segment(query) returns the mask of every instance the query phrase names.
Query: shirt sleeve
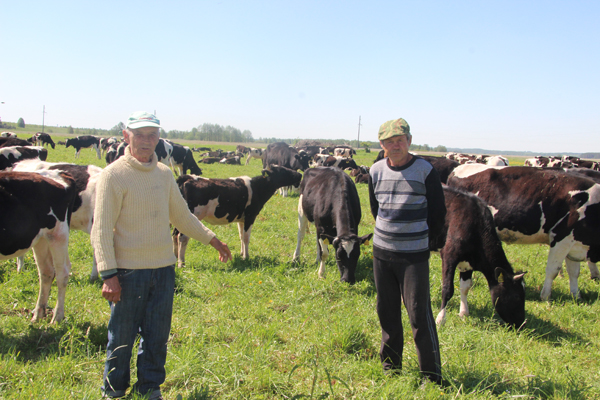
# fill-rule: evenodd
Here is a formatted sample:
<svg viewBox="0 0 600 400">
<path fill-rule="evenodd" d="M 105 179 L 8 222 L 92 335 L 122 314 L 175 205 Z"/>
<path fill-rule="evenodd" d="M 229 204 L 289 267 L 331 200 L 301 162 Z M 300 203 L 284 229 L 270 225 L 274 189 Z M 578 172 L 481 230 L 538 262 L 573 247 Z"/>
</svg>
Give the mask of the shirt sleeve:
<svg viewBox="0 0 600 400">
<path fill-rule="evenodd" d="M 202 224 L 190 211 L 187 204 L 182 195 L 174 179 L 171 174 L 171 180 L 169 206 L 169 218 L 171 223 L 182 233 L 208 246 L 209 243 L 216 234 Z"/>
<path fill-rule="evenodd" d="M 434 167 L 428 175 L 425 181 L 426 191 L 426 196 L 428 204 L 428 221 L 427 221 L 430 233 L 429 232 L 430 237 L 437 237 L 441 232 L 445 223 L 446 210 L 444 194 L 442 186 L 438 172 Z"/>
<path fill-rule="evenodd" d="M 96 260 L 98 270 L 103 277 L 102 271 L 117 270 L 117 265 L 114 246 L 114 229 L 121 209 L 123 198 L 123 192 L 122 187 L 113 176 L 108 171 L 101 173 L 96 186 L 96 200 L 94 210 L 94 220 L 90 237 Z"/>
<path fill-rule="evenodd" d="M 375 195 L 372 178 L 372 177 L 369 173 L 368 182 L 369 194 L 371 213 L 374 219 L 378 218 L 377 217 L 379 205 L 378 201 Z"/>
</svg>

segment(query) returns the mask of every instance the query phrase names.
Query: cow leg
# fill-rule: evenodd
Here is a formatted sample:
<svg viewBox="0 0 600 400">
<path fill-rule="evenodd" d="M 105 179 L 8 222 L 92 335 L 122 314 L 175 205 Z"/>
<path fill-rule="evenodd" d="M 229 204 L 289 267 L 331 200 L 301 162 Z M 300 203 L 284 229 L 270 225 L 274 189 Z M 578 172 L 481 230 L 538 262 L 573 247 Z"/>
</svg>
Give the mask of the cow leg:
<svg viewBox="0 0 600 400">
<path fill-rule="evenodd" d="M 90 276 L 90 282 L 92 282 L 96 281 L 98 277 L 97 263 L 94 252 L 93 255 L 93 259 L 92 270 Z"/>
<path fill-rule="evenodd" d="M 80 153 L 80 149 L 77 149 L 76 154 L 75 152 L 75 157 L 76 159 L 79 158 Z"/>
<path fill-rule="evenodd" d="M 249 161 L 252 157 L 251 154 L 249 154 L 246 160 L 245 165 L 249 165 Z"/>
<path fill-rule="evenodd" d="M 101 154 L 100 150 L 98 146 L 94 144 L 93 147 L 94 150 L 96 151 L 97 157 L 100 161 L 101 158 Z"/>
<path fill-rule="evenodd" d="M 600 272 L 596 264 L 590 261 L 587 262 L 590 272 L 590 278 L 594 280 L 600 280 Z"/>
<path fill-rule="evenodd" d="M 244 222 L 238 222 L 238 227 L 239 235 L 241 243 L 241 255 L 242 259 L 247 259 L 249 255 L 249 243 L 252 226 L 250 226 L 246 232 L 244 229 Z"/>
<path fill-rule="evenodd" d="M 297 260 L 300 254 L 301 248 L 301 243 L 303 239 L 305 234 L 308 230 L 308 226 L 309 222 L 304 213 L 302 206 L 302 194 L 299 199 L 298 208 L 298 225 L 297 242 L 297 246 L 295 251 L 293 255 L 293 261 Z"/>
<path fill-rule="evenodd" d="M 569 278 L 569 284 L 571 293 L 574 298 L 579 299 L 580 295 L 578 288 L 578 280 L 580 272 L 580 262 L 571 260 L 568 258 L 565 259 L 566 268 Z"/>
<path fill-rule="evenodd" d="M 472 276 L 473 271 L 471 269 L 470 271 L 460 272 L 460 297 L 461 295 L 460 302 L 460 309 L 459 316 L 464 317 L 469 315 L 469 311 L 468 307 L 467 296 L 469 291 L 473 285 Z"/>
<path fill-rule="evenodd" d="M 181 268 L 185 266 L 185 254 L 187 246 L 190 238 L 182 233 L 178 233 L 178 267 Z"/>
<path fill-rule="evenodd" d="M 52 255 L 50 251 L 47 239 L 43 236 L 32 249 L 38 270 L 39 282 L 39 290 L 37 302 L 33 312 L 32 322 L 35 322 L 45 317 L 51 286 L 55 276 L 55 271 L 53 265 Z"/>
<path fill-rule="evenodd" d="M 456 267 L 455 263 L 447 262 L 447 256 L 443 258 L 442 285 L 442 302 L 440 311 L 436 319 L 436 324 L 441 325 L 445 324 L 446 314 L 446 307 L 448 303 L 453 296 L 454 292 L 454 278 Z"/>
<path fill-rule="evenodd" d="M 317 261 L 319 264 L 318 276 L 324 280 L 326 276 L 326 266 L 325 268 L 326 261 L 329 255 L 328 245 L 324 243 L 322 239 L 319 238 L 317 242 Z"/>
<path fill-rule="evenodd" d="M 541 300 L 545 301 L 549 300 L 551 293 L 551 288 L 553 280 L 555 279 L 562 267 L 562 264 L 573 245 L 573 240 L 564 239 L 563 241 L 559 242 L 549 249 L 546 270 L 546 276 L 543 287 L 540 294 Z"/>
<path fill-rule="evenodd" d="M 56 275 L 57 293 L 57 301 L 53 317 L 51 323 L 57 323 L 63 320 L 65 314 L 64 307 L 66 296 L 66 290 L 71 269 L 71 265 L 68 254 L 69 234 L 69 227 L 68 222 L 64 222 L 55 227 L 51 236 L 49 245 L 53 263 L 53 268 Z"/>
<path fill-rule="evenodd" d="M 25 256 L 23 255 L 18 257 L 17 258 L 17 262 L 16 260 L 17 266 L 17 272 L 21 272 L 21 271 L 24 267 L 24 260 Z"/>
</svg>

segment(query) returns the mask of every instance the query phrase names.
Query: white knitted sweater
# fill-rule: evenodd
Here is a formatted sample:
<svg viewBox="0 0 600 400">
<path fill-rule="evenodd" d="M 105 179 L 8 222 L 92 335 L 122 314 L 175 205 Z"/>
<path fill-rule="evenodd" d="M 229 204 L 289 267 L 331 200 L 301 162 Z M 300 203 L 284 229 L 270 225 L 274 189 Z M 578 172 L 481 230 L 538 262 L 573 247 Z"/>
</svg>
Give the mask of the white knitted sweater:
<svg viewBox="0 0 600 400">
<path fill-rule="evenodd" d="M 125 151 L 125 155 L 104 169 L 97 183 L 94 217 L 91 239 L 100 273 L 118 268 L 129 269 L 154 269 L 174 264 L 176 260 L 173 251 L 169 222 L 173 224 L 181 232 L 207 245 L 215 234 L 207 228 L 190 212 L 168 167 L 157 162 L 157 155 L 153 155 L 151 164 L 142 164 L 132 156 L 129 147 Z"/>
</svg>

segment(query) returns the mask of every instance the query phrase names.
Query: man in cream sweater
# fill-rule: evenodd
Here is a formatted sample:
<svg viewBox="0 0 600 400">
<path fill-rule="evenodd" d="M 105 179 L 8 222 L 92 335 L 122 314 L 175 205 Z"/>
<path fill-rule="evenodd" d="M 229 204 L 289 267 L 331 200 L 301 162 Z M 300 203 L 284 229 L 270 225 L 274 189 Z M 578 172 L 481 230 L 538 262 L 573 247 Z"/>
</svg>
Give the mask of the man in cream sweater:
<svg viewBox="0 0 600 400">
<path fill-rule="evenodd" d="M 229 248 L 222 242 L 189 211 L 169 168 L 158 162 L 154 150 L 159 141 L 160 122 L 154 115 L 144 112 L 134 112 L 129 118 L 123 136 L 128 145 L 125 155 L 104 169 L 97 184 L 96 200 L 91 238 L 97 261 L 99 273 L 103 280 L 102 294 L 110 303 L 111 315 L 108 327 L 107 355 L 102 389 L 104 396 L 111 398 L 123 397 L 130 385 L 130 361 L 133 345 L 139 333 L 141 337 L 137 361 L 137 381 L 132 390 L 143 395 L 149 395 L 150 400 L 162 399 L 160 388 L 165 379 L 165 366 L 173 303 L 176 259 L 173 252 L 169 222 L 180 231 L 204 244 L 209 244 L 217 250 L 221 261 L 226 262 L 232 258 Z"/>
</svg>

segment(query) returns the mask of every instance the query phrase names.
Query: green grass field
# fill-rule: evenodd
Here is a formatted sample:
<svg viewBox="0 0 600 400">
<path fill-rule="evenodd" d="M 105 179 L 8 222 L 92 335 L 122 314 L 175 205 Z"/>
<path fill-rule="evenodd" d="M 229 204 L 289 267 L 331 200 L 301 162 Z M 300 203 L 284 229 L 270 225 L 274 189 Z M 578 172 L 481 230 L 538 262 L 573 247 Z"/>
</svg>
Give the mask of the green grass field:
<svg viewBox="0 0 600 400">
<path fill-rule="evenodd" d="M 494 399 L 600 399 L 600 284 L 591 280 L 585 265 L 580 276 L 581 301 L 570 298 L 567 277 L 558 277 L 553 284 L 552 302 L 540 302 L 539 294 L 545 275 L 546 245 L 504 246 L 514 269 L 527 271 L 526 328 L 518 332 L 505 328 L 494 313 L 484 276 L 474 274 L 474 286 L 469 298 L 471 316 L 461 319 L 458 315 L 459 301 L 457 293 L 450 303 L 446 325 L 439 327 L 444 377 L 451 385 L 444 387 L 421 383 L 412 335 L 405 317 L 404 371 L 398 376 L 383 375 L 378 356 L 380 333 L 375 307 L 376 296 L 372 274 L 371 248 L 363 248 L 355 285 L 341 284 L 335 262 L 329 259 L 327 279 L 318 280 L 314 228 L 303 243 L 301 262 L 293 265 L 291 258 L 296 245 L 298 197 L 273 197 L 259 215 L 250 240 L 250 258 L 245 261 L 238 257 L 226 264 L 218 262 L 216 251 L 191 240 L 186 256 L 187 266 L 177 270 L 174 315 L 163 395 L 168 399 Z M 29 322 L 38 292 L 38 274 L 31 253 L 27 254 L 25 270 L 17 274 L 15 260 L 0 262 L 0 399 L 99 399 L 104 361 L 109 307 L 101 295 L 101 282 L 89 283 L 92 255 L 88 235 L 72 231 L 70 246 L 72 273 L 67 290 L 64 322 L 51 326 L 49 317 L 38 323 Z M 205 177 L 259 176 L 261 169 L 260 160 L 252 160 L 249 166 L 202 166 Z M 74 159 L 75 150 L 61 146 L 49 150 L 48 160 L 105 166 L 91 150 L 83 149 L 79 160 Z M 436 316 L 441 302 L 441 259 L 434 253 L 431 260 L 432 308 Z M 373 231 L 374 222 L 369 211 L 367 186 L 359 185 L 363 215 L 359 235 Z M 240 245 L 236 226 L 210 226 L 238 255 Z M 377 154 L 358 151 L 357 163 L 370 165 Z M 53 285 L 49 306 L 55 305 L 57 288 Z M 522 164 L 522 159 L 510 158 L 511 165 Z M 131 359 L 135 377 L 135 357 Z M 223 145 L 225 151 L 235 147 Z"/>
</svg>

